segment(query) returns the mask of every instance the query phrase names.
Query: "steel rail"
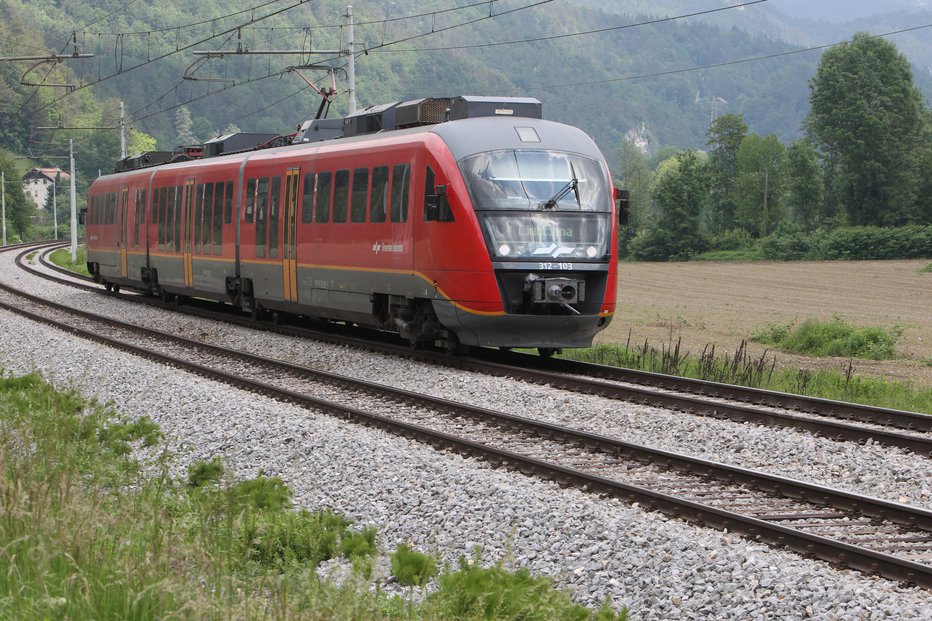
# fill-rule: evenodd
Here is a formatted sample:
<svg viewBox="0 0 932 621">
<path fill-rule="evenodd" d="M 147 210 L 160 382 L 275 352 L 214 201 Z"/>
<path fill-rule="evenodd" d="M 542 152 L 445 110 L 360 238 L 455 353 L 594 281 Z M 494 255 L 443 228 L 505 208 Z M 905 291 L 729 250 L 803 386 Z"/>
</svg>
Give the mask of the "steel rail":
<svg viewBox="0 0 932 621">
<path fill-rule="evenodd" d="M 648 507 L 687 519 L 697 519 L 710 526 L 740 531 L 754 538 L 863 571 L 932 588 L 932 566 L 926 565 L 749 516 L 687 500 L 490 446 L 417 425 L 370 413 L 322 399 L 279 388 L 148 349 L 37 315 L 0 301 L 1 307 L 88 339 L 233 385 L 309 407 L 319 408 L 338 415 L 470 454 L 523 471 L 533 472 L 559 482 L 573 484 L 589 492 L 610 494 L 628 501 L 644 502 Z M 791 498 L 800 498 L 870 517 L 876 517 L 932 532 L 932 512 L 830 488 L 623 442 L 615 439 L 480 408 L 471 407 L 367 382 L 363 382 L 227 349 L 96 316 L 14 291 L 14 294 L 63 311 L 159 338 L 219 352 L 267 365 L 274 365 L 295 373 L 334 377 L 408 401 L 416 400 L 428 407 L 481 419 L 494 419 L 503 424 L 523 428 L 543 436 L 555 437 L 611 454 L 626 453 L 637 459 L 692 473 L 745 484 Z"/>
<path fill-rule="evenodd" d="M 657 389 L 617 385 L 630 371 L 567 361 L 548 361 L 539 357 L 519 354 L 505 357 L 511 364 L 489 359 L 490 353 L 485 352 L 475 357 L 458 357 L 386 343 L 378 343 L 355 336 L 341 336 L 308 329 L 265 324 L 257 325 L 256 320 L 188 307 L 184 311 L 198 316 L 230 322 L 247 327 L 259 327 L 281 334 L 356 346 L 430 363 L 497 376 L 504 376 L 584 394 L 596 394 L 602 397 L 738 422 L 799 429 L 835 441 L 870 442 L 905 449 L 926 457 L 932 457 L 932 437 L 860 426 L 849 422 L 815 418 L 789 411 L 773 411 L 734 401 L 723 401 L 731 397 L 742 401 L 746 395 L 759 393 L 756 389 L 719 384 L 722 389 L 734 391 L 719 397 L 672 393 L 673 386 L 688 387 L 693 380 L 653 374 L 667 383 Z M 871 423 L 882 426 L 931 430 L 932 416 L 918 413 L 889 410 L 856 404 L 845 404 L 847 412 L 863 412 L 857 418 L 849 414 L 844 418 L 868 419 Z M 793 402 L 807 403 L 806 410 L 831 418 L 838 415 L 834 409 L 827 412 L 816 410 L 819 403 L 834 408 L 837 402 L 792 395 L 787 395 Z M 168 305 L 150 298 L 126 295 L 123 299 L 164 308 Z M 97 287 L 64 281 L 68 285 L 106 294 Z M 58 280 L 27 266 L 22 266 L 40 277 Z M 612 380 L 588 376 L 616 373 Z M 567 370 L 556 371 L 536 367 L 554 365 Z M 769 393 L 774 397 L 784 393 Z M 516 359 L 523 366 L 515 366 Z"/>
</svg>

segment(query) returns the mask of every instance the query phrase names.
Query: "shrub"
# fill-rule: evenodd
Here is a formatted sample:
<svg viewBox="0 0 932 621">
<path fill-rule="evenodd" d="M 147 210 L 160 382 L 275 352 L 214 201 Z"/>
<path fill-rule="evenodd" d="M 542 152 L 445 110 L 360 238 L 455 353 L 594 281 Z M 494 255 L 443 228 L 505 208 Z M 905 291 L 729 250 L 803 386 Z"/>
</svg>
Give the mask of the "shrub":
<svg viewBox="0 0 932 621">
<path fill-rule="evenodd" d="M 423 586 L 432 577 L 437 575 L 438 571 L 436 558 L 412 549 L 406 544 L 399 544 L 395 552 L 390 555 L 391 561 L 392 573 L 401 584 Z"/>
<path fill-rule="evenodd" d="M 623 611 L 616 616 L 607 603 L 595 614 L 583 606 L 573 603 L 568 594 L 554 589 L 549 578 L 532 576 L 525 567 L 513 572 L 506 571 L 501 565 L 483 568 L 475 561 L 469 561 L 464 557 L 460 559 L 458 571 L 444 573 L 437 579 L 441 589 L 429 596 L 428 603 L 437 607 L 439 617 L 453 619 L 520 619 L 526 621 L 549 621 L 553 619 L 587 621 L 594 618 L 600 621 L 622 621 L 627 618 L 627 612 Z"/>
<path fill-rule="evenodd" d="M 340 544 L 340 550 L 343 556 L 349 559 L 371 556 L 375 555 L 377 551 L 375 541 L 378 530 L 374 527 L 367 527 L 360 531 L 345 531 Z"/>
<path fill-rule="evenodd" d="M 208 462 L 202 461 L 196 462 L 188 466 L 188 486 L 196 489 L 210 484 L 215 485 L 219 483 L 224 472 L 224 467 L 219 457 L 216 457 Z"/>
<path fill-rule="evenodd" d="M 314 567 L 323 561 L 333 558 L 339 554 L 339 540 L 351 521 L 344 517 L 328 511 L 311 512 L 302 510 L 298 512 L 286 511 L 271 513 L 247 513 L 243 522 L 241 538 L 248 550 L 247 556 L 264 567 L 283 568 L 287 566 L 298 564 Z"/>
<path fill-rule="evenodd" d="M 807 321 L 795 328 L 788 326 L 770 326 L 754 331 L 750 337 L 754 341 L 772 345 L 794 352 L 814 356 L 834 356 L 853 357 L 878 360 L 895 358 L 895 344 L 900 335 L 900 330 L 896 328 L 890 331 L 874 327 L 859 328 L 851 326 L 837 317 L 830 322 Z"/>
</svg>

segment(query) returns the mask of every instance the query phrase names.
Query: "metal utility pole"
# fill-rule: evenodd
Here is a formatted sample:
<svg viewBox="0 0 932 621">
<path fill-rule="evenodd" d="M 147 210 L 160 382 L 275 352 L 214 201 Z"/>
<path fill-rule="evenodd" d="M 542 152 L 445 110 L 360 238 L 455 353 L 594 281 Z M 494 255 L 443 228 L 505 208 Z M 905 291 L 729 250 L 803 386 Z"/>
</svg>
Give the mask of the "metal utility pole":
<svg viewBox="0 0 932 621">
<path fill-rule="evenodd" d="M 347 74 L 349 86 L 348 97 L 348 113 L 352 116 L 356 111 L 355 63 L 355 50 L 353 13 L 352 6 L 347 5 L 347 12 L 345 16 L 347 20 L 347 51 L 348 57 Z"/>
<path fill-rule="evenodd" d="M 73 152 L 73 139 L 69 139 L 69 146 L 70 172 L 71 173 L 70 188 L 71 212 L 71 260 L 73 264 L 77 259 L 77 222 L 76 199 L 76 187 L 75 164 Z"/>
<path fill-rule="evenodd" d="M 0 193 L 2 193 L 2 199 L 0 199 L 2 203 L 2 226 L 2 245 L 7 246 L 6 224 L 5 209 L 5 172 L 0 171 Z"/>
<path fill-rule="evenodd" d="M 55 178 L 53 178 L 53 224 L 54 238 L 57 242 L 58 237 L 57 218 L 57 182 Z M 58 176 L 56 173 L 56 177 Z"/>
<path fill-rule="evenodd" d="M 120 100 L 120 129 L 121 151 L 121 159 L 125 159 L 127 157 L 126 148 L 125 117 L 124 112 L 124 102 Z"/>
</svg>

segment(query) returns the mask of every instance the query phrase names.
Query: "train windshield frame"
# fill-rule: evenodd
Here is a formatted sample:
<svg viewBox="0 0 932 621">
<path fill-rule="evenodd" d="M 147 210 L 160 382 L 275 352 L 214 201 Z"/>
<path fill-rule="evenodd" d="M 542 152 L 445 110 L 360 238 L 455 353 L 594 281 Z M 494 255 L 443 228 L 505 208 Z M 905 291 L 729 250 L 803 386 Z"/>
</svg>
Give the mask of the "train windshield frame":
<svg viewBox="0 0 932 621">
<path fill-rule="evenodd" d="M 562 151 L 509 149 L 479 153 L 463 159 L 459 165 L 476 210 L 539 210 L 573 180 L 577 182 L 576 191 L 567 193 L 555 203 L 555 209 L 562 211 L 611 211 L 610 184 L 600 162 L 592 158 Z"/>
</svg>

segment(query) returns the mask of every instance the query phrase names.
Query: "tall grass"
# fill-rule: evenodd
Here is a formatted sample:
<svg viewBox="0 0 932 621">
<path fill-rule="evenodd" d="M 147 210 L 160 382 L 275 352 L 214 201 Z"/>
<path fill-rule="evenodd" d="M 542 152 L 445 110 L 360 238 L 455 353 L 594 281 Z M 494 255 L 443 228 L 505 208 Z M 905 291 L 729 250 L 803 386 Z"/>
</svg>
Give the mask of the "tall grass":
<svg viewBox="0 0 932 621">
<path fill-rule="evenodd" d="M 232 481 L 219 458 L 190 465 L 186 481 L 174 481 L 167 475 L 167 455 L 144 470 L 131 456 L 134 445 L 157 446 L 162 434 L 150 420 L 128 421 L 70 391 L 57 391 L 35 374 L 17 378 L 0 376 L 0 619 L 93 619 L 97 620 L 202 619 L 361 620 L 380 619 L 446 619 L 447 606 L 430 598 L 416 605 L 368 588 L 377 534 L 375 528 L 354 529 L 350 520 L 328 511 L 294 511 L 291 506 L 291 491 L 279 478 L 262 476 L 245 481 Z M 568 597 L 549 587 L 517 609 L 515 619 L 616 618 L 610 607 L 594 612 L 571 603 Z M 440 588 L 444 600 L 486 600 L 503 585 L 480 586 L 453 580 Z M 359 570 L 340 587 L 318 577 L 315 570 L 321 560 L 344 556 Z M 460 619 L 484 619 L 482 609 L 466 606 Z"/>
<path fill-rule="evenodd" d="M 76 260 L 72 263 L 69 249 L 62 248 L 55 251 L 50 254 L 49 259 L 55 264 L 61 267 L 82 275 L 89 275 L 86 265 L 87 257 L 85 245 L 79 245 L 76 254 Z"/>
<path fill-rule="evenodd" d="M 680 340 L 656 347 L 646 342 L 633 346 L 629 341 L 623 346 L 601 345 L 588 349 L 565 350 L 563 355 L 568 358 L 594 363 L 718 382 L 734 384 L 816 397 L 932 414 L 932 388 L 916 388 L 910 383 L 887 381 L 865 376 L 857 376 L 852 361 L 837 370 L 817 370 L 779 367 L 775 356 L 766 351 L 759 356 L 751 357 L 744 341 L 734 353 L 717 353 L 714 345 L 706 345 L 704 349 L 696 354 L 684 350 Z"/>
</svg>

